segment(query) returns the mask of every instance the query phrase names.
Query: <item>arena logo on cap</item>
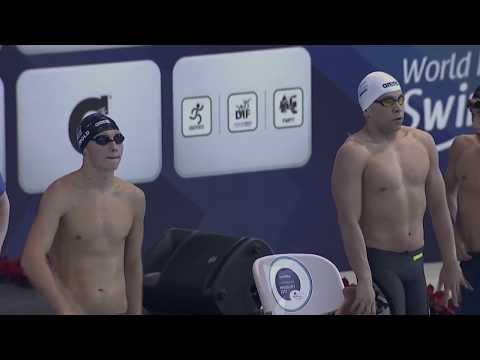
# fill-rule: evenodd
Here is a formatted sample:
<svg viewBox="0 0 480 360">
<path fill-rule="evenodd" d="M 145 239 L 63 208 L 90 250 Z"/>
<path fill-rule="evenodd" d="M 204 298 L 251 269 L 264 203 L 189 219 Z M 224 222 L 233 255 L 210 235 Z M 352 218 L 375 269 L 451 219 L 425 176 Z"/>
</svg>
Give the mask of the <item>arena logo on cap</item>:
<svg viewBox="0 0 480 360">
<path fill-rule="evenodd" d="M 111 122 L 108 120 L 103 120 L 101 121 L 100 121 L 96 123 L 95 122 L 95 127 L 100 127 L 100 126 L 105 124 L 109 124 Z"/>
<path fill-rule="evenodd" d="M 455 136 L 466 133 L 472 124 L 472 115 L 466 108 L 467 99 L 471 96 L 478 82 L 476 78 L 480 77 L 480 59 L 479 54 L 476 55 L 477 61 L 476 67 L 473 63 L 473 52 L 469 51 L 465 54 L 459 54 L 452 52 L 448 58 L 436 58 L 426 55 L 420 58 L 404 58 L 402 62 L 405 93 L 405 111 L 406 119 L 411 121 L 410 127 L 421 128 L 431 133 L 435 140 L 438 152 L 449 149 Z"/>
<path fill-rule="evenodd" d="M 393 81 L 391 82 L 385 83 L 381 86 L 384 88 L 388 88 L 394 86 L 399 86 L 399 83 L 397 81 Z"/>
</svg>

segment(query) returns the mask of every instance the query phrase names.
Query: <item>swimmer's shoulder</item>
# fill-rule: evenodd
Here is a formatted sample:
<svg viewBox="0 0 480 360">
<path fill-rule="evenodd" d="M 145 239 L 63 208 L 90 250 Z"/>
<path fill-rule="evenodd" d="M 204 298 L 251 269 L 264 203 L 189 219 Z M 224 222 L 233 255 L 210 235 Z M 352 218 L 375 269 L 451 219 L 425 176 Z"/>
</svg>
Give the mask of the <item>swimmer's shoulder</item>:
<svg viewBox="0 0 480 360">
<path fill-rule="evenodd" d="M 119 178 L 116 178 L 115 180 L 120 191 L 135 207 L 145 207 L 145 194 L 143 190 L 137 186 L 131 183 L 126 181 Z"/>
<path fill-rule="evenodd" d="M 449 150 L 449 162 L 453 162 L 457 160 L 469 149 L 478 147 L 480 144 L 480 137 L 476 134 L 466 134 L 462 135 L 459 135 L 455 137 Z"/>
<path fill-rule="evenodd" d="M 342 146 L 341 146 L 339 150 L 351 152 L 359 152 L 365 155 L 369 154 L 370 153 L 369 144 L 365 137 L 364 136 L 361 132 L 358 132 L 353 134 L 349 134 Z"/>
<path fill-rule="evenodd" d="M 408 127 L 406 126 L 402 126 L 402 131 L 404 131 L 407 137 L 409 134 L 414 139 L 419 142 L 426 147 L 427 151 L 430 150 L 434 150 L 434 148 L 436 152 L 436 146 L 435 141 L 432 135 L 428 132 L 420 129 Z"/>
<path fill-rule="evenodd" d="M 418 140 L 423 141 L 433 139 L 429 132 L 416 128 L 409 127 L 407 126 L 402 126 L 401 131 L 407 136 L 409 135 Z"/>
<path fill-rule="evenodd" d="M 70 193 L 70 195 L 73 195 L 72 192 L 78 186 L 79 180 L 78 176 L 78 172 L 76 171 L 63 176 L 57 179 L 50 184 L 45 192 L 49 194 L 61 194 Z"/>
<path fill-rule="evenodd" d="M 464 135 L 459 135 L 455 137 L 453 142 L 452 144 L 452 148 L 464 148 L 470 145 L 474 145 L 476 144 L 478 145 L 480 140 L 479 135 L 475 134 L 462 134 Z"/>
<path fill-rule="evenodd" d="M 360 132 L 356 133 L 348 136 L 344 143 L 340 147 L 337 152 L 336 160 L 349 161 L 367 161 L 371 153 L 367 143 L 363 138 Z"/>
<path fill-rule="evenodd" d="M 71 173 L 57 179 L 50 184 L 42 195 L 41 200 L 41 205 L 43 206 L 54 207 L 66 211 L 72 202 L 75 197 L 76 191 L 76 180 L 77 176 L 76 173 Z"/>
<path fill-rule="evenodd" d="M 436 146 L 435 141 L 432 135 L 428 132 L 420 129 L 407 127 L 403 127 L 407 134 L 408 135 L 412 135 L 412 137 L 424 145 L 428 149 L 436 151 Z M 460 135 L 455 137 L 450 148 L 449 152 L 463 152 L 465 148 L 471 145 L 480 143 L 479 142 L 477 135 L 466 134 L 464 135 Z"/>
</svg>

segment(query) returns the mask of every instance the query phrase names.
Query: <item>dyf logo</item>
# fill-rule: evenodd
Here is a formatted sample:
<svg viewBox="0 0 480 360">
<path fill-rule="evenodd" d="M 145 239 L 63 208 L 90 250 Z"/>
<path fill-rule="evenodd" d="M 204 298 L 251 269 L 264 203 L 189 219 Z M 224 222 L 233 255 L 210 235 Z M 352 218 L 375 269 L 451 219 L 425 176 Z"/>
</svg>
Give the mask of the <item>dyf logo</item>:
<svg viewBox="0 0 480 360">
<path fill-rule="evenodd" d="M 70 141 L 73 147 L 78 151 L 76 135 L 76 131 L 81 121 L 84 117 L 90 113 L 97 112 L 102 112 L 108 115 L 109 109 L 109 105 L 108 103 L 111 96 L 104 95 L 98 98 L 88 98 L 83 100 L 75 106 L 70 116 L 69 123 L 69 135 Z"/>
<path fill-rule="evenodd" d="M 237 105 L 237 109 L 235 112 L 236 120 L 244 119 L 248 119 L 250 115 L 251 111 L 250 110 L 250 103 L 251 99 L 245 99 L 247 100 L 243 100 L 242 104 Z"/>
</svg>

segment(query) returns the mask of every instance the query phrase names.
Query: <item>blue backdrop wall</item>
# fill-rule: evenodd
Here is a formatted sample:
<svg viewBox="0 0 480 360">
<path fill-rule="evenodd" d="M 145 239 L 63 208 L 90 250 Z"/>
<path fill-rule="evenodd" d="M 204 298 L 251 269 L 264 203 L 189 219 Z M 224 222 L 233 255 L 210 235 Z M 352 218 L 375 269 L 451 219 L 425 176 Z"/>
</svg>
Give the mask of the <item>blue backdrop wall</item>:
<svg viewBox="0 0 480 360">
<path fill-rule="evenodd" d="M 336 151 L 348 135 L 360 129 L 363 124 L 362 114 L 356 100 L 356 91 L 359 81 L 370 71 L 381 70 L 390 73 L 401 82 L 406 98 L 406 125 L 427 130 L 434 136 L 440 156 L 441 169 L 445 172 L 449 145 L 455 135 L 468 132 L 471 119 L 465 109 L 465 101 L 479 83 L 480 69 L 478 46 L 372 46 L 320 45 L 304 46 L 311 59 L 311 92 L 312 152 L 309 161 L 303 166 L 294 168 L 182 179 L 175 170 L 173 148 L 173 70 L 176 63 L 182 57 L 278 48 L 271 46 L 142 46 L 31 55 L 23 53 L 15 46 L 3 46 L 0 52 L 0 75 L 4 88 L 5 110 L 5 160 L 7 189 L 12 205 L 10 227 L 2 254 L 13 259 L 20 255 L 40 198 L 40 194 L 27 194 L 19 184 L 18 147 L 18 107 L 17 81 L 24 70 L 81 65 L 121 62 L 150 59 L 159 67 L 161 74 L 162 168 L 156 180 L 137 184 L 146 192 L 147 204 L 145 227 L 144 251 L 156 243 L 164 231 L 170 227 L 182 227 L 229 234 L 255 236 L 268 241 L 276 252 L 303 252 L 320 254 L 334 261 L 342 270 L 349 268 L 344 253 L 330 189 L 330 175 Z M 439 254 L 428 217 L 425 218 L 426 232 L 426 261 L 439 261 Z M 40 144 L 49 142 L 49 138 L 31 140 Z M 45 114 L 39 112 L 37 116 L 48 124 Z"/>
</svg>

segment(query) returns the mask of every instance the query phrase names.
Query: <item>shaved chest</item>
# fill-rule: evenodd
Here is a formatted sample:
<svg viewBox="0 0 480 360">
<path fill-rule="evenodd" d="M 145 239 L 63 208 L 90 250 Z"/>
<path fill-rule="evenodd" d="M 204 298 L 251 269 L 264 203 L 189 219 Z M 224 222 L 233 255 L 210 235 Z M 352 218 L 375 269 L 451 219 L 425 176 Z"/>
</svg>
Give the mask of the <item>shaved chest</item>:
<svg viewBox="0 0 480 360">
<path fill-rule="evenodd" d="M 480 146 L 476 145 L 466 149 L 460 157 L 457 163 L 456 170 L 456 175 L 460 182 L 462 189 L 467 189 L 471 190 L 480 191 Z"/>
<path fill-rule="evenodd" d="M 403 186 L 424 186 L 428 174 L 430 163 L 428 154 L 426 150 L 422 145 L 415 141 L 406 141 L 403 143 L 381 149 L 372 152 L 364 172 L 364 184 L 369 190 L 378 191 L 382 191 L 395 190 Z"/>
<path fill-rule="evenodd" d="M 75 204 L 63 217 L 61 223 L 62 231 L 72 246 L 80 246 L 85 249 L 100 250 L 122 245 L 128 235 L 133 222 L 133 213 L 128 202 L 120 197 L 110 196 L 95 197 L 93 196 L 87 196 L 78 200 Z"/>
</svg>

